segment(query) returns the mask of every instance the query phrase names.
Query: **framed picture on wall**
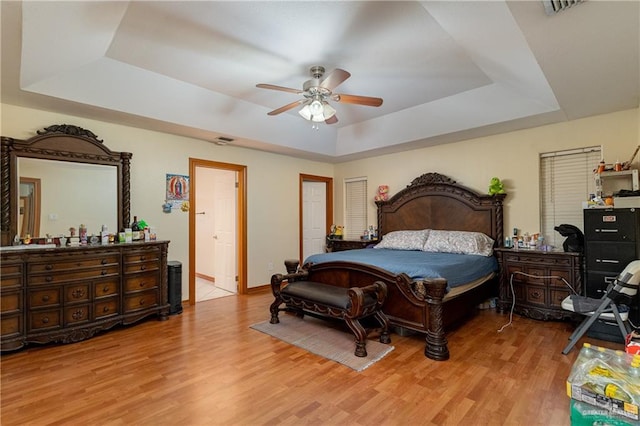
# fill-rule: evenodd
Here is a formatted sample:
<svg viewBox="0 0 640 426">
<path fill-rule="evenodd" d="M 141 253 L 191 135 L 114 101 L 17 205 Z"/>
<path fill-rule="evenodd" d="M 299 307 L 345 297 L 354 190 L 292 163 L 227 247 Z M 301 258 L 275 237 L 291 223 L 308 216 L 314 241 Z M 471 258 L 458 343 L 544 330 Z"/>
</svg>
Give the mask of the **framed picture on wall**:
<svg viewBox="0 0 640 426">
<path fill-rule="evenodd" d="M 171 205 L 171 209 L 182 209 L 183 205 L 188 205 L 190 188 L 189 183 L 189 176 L 174 174 L 166 174 L 166 202 Z"/>
</svg>

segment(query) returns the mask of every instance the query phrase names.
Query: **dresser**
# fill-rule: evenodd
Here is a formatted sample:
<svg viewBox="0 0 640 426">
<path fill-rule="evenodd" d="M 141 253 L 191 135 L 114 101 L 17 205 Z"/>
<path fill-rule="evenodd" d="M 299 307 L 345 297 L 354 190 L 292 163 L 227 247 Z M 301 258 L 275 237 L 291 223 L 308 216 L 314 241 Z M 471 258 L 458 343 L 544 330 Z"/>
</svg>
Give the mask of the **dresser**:
<svg viewBox="0 0 640 426">
<path fill-rule="evenodd" d="M 29 343 L 72 342 L 83 340 L 119 324 L 131 324 L 148 316 L 155 315 L 163 321 L 169 315 L 167 265 L 168 240 L 135 243 L 56 248 L 7 249 L 1 252 L 0 300 L 1 318 L 0 350 L 4 351 L 18 349 Z"/>
<path fill-rule="evenodd" d="M 633 208 L 611 209 L 584 209 L 586 276 L 585 295 L 594 298 L 601 298 L 607 287 L 630 262 L 640 258 L 640 209 Z M 616 339 L 620 339 L 620 333 L 616 325 L 601 321 L 593 327 L 592 336 L 610 340 L 607 335 L 611 333 Z M 630 317 L 632 322 L 636 325 L 640 324 L 640 317 L 638 305 L 640 299 L 637 297 L 631 311 Z M 603 333 L 597 337 L 594 333 Z"/>
<path fill-rule="evenodd" d="M 498 309 L 502 312 L 508 312 L 514 306 L 514 312 L 530 318 L 541 320 L 556 320 L 572 317 L 572 313 L 562 309 L 561 304 L 562 300 L 572 293 L 570 286 L 580 295 L 582 288 L 582 281 L 583 257 L 581 253 L 556 251 L 545 251 L 526 249 L 495 248 L 500 268 Z"/>
<path fill-rule="evenodd" d="M 328 252 L 335 252 L 356 249 L 362 249 L 372 244 L 377 244 L 379 240 L 354 240 L 336 239 L 332 239 L 328 238 L 326 247 Z"/>
</svg>

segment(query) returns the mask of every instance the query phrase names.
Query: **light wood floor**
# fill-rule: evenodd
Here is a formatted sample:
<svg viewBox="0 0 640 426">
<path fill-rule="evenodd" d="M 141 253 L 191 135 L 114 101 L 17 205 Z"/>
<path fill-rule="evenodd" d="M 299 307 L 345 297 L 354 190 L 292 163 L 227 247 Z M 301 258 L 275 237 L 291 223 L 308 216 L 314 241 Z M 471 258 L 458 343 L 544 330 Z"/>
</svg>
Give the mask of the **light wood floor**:
<svg viewBox="0 0 640 426">
<path fill-rule="evenodd" d="M 162 323 L 153 319 L 132 327 L 115 329 L 86 341 L 68 345 L 35 346 L 1 357 L 1 425 L 253 425 L 272 424 L 383 425 L 569 425 L 569 399 L 565 393 L 565 382 L 577 354 L 576 348 L 567 356 L 560 354 L 572 326 L 559 322 L 540 322 L 514 316 L 513 325 L 497 333 L 509 316 L 483 310 L 464 326 L 449 334 L 450 361 L 434 362 L 423 356 L 424 344 L 421 336 L 402 337 L 392 334 L 395 350 L 379 362 L 359 373 L 253 330 L 248 326 L 269 318 L 270 293 L 247 295 L 203 301 Z M 623 345 L 589 340 L 616 350 Z"/>
</svg>

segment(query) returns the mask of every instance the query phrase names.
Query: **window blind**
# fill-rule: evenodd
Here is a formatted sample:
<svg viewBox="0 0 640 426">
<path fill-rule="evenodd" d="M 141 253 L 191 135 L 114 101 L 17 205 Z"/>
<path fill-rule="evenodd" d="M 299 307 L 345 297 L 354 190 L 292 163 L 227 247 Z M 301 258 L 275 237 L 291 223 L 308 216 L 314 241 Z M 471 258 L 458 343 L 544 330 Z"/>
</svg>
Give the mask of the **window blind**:
<svg viewBox="0 0 640 426">
<path fill-rule="evenodd" d="M 554 227 L 561 224 L 571 224 L 584 231 L 582 202 L 588 200 L 590 194 L 595 194 L 595 182 L 593 172 L 601 158 L 601 147 L 590 147 L 573 150 L 540 154 L 540 179 L 541 233 L 545 239 L 545 243 L 560 248 L 565 238 L 555 231 Z"/>
<path fill-rule="evenodd" d="M 359 239 L 367 227 L 367 178 L 355 178 L 345 179 L 345 221 L 344 238 L 349 239 Z"/>
</svg>

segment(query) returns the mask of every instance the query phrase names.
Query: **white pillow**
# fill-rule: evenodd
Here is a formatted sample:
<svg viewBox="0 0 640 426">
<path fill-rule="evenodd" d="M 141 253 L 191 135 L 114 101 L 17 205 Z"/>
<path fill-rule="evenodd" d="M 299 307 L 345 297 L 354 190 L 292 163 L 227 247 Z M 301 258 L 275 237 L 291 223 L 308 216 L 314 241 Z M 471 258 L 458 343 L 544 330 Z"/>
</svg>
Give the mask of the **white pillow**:
<svg viewBox="0 0 640 426">
<path fill-rule="evenodd" d="M 422 250 L 429 252 L 442 252 L 449 253 L 472 254 L 487 256 L 493 255 L 493 248 L 494 240 L 484 234 L 479 232 L 459 231 L 431 230 L 425 243 Z"/>
<path fill-rule="evenodd" d="M 393 231 L 384 235 L 382 241 L 373 248 L 381 249 L 381 248 L 400 250 L 422 250 L 430 230 L 404 230 L 402 231 Z"/>
</svg>

